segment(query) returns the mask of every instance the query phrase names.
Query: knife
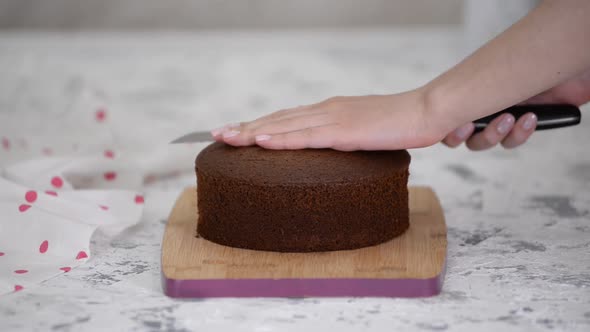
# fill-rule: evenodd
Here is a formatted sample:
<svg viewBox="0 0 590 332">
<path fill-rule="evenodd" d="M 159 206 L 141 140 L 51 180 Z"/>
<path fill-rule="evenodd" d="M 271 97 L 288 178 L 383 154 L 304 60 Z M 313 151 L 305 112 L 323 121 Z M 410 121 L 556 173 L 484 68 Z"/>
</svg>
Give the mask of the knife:
<svg viewBox="0 0 590 332">
<path fill-rule="evenodd" d="M 567 104 L 533 104 L 529 105 L 516 105 L 480 119 L 473 121 L 475 128 L 474 133 L 482 131 L 488 126 L 490 122 L 502 114 L 509 113 L 513 115 L 517 120 L 526 113 L 533 112 L 537 117 L 537 125 L 535 130 L 542 130 L 558 128 L 577 125 L 581 120 L 581 114 L 579 108 L 573 105 Z M 197 131 L 182 136 L 172 141 L 171 144 L 186 143 L 193 143 L 214 141 L 211 133 L 207 131 Z"/>
<path fill-rule="evenodd" d="M 558 128 L 577 125 L 581 120 L 581 114 L 579 108 L 574 105 L 568 104 L 532 104 L 528 105 L 516 105 L 480 119 L 473 121 L 475 128 L 474 133 L 484 130 L 490 122 L 502 114 L 509 113 L 515 117 L 516 121 L 525 114 L 531 112 L 537 116 L 537 125 L 535 130 L 542 130 Z"/>
</svg>

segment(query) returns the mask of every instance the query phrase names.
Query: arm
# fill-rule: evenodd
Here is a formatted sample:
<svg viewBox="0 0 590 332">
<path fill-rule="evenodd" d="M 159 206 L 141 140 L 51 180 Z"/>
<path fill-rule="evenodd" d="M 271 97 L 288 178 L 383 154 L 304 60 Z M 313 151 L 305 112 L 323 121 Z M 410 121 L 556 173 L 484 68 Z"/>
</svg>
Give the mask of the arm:
<svg viewBox="0 0 590 332">
<path fill-rule="evenodd" d="M 580 73 L 586 68 L 590 68 L 590 19 L 590 0 L 547 0 L 513 26 L 460 63 L 425 86 L 412 91 L 394 95 L 332 98 L 317 104 L 280 111 L 238 126 L 229 126 L 212 131 L 214 138 L 235 146 L 256 144 L 271 149 L 329 148 L 343 150 L 403 149 L 428 146 L 437 143 L 457 127 L 527 99 Z M 478 137 L 493 136 L 504 138 L 507 134 L 504 130 L 487 130 Z M 514 119 L 507 119 L 503 116 L 494 125 L 508 122 L 508 132 L 514 125 Z"/>
<path fill-rule="evenodd" d="M 447 135 L 443 141 L 443 143 L 450 147 L 455 147 L 465 142 L 468 148 L 475 150 L 481 150 L 490 148 L 500 143 L 506 148 L 513 148 L 525 143 L 535 130 L 536 118 L 532 112 L 521 116 L 514 124 L 514 118 L 509 114 L 504 114 L 495 119 L 492 124 L 481 133 L 470 136 L 472 134 L 474 127 L 472 123 L 468 122 Z M 523 104 L 571 104 L 579 106 L 584 104 L 590 100 L 590 69 L 583 73 L 570 79 L 523 102 Z M 503 129 L 506 133 L 500 133 L 499 128 Z M 508 121 L 508 128 L 505 121 Z"/>
<path fill-rule="evenodd" d="M 572 77 L 579 75 L 590 66 L 590 19 L 590 2 L 582 0 L 549 0 L 544 2 L 521 20 L 459 64 L 429 83 L 426 87 L 430 107 L 435 113 L 447 114 L 447 128 L 452 128 L 518 103 L 553 87 Z"/>
</svg>

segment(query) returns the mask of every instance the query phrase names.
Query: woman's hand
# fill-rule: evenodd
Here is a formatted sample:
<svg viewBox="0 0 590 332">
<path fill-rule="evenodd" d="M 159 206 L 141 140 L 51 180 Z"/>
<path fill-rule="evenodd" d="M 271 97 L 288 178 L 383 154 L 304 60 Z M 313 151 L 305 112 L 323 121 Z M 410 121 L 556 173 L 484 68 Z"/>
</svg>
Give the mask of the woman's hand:
<svg viewBox="0 0 590 332">
<path fill-rule="evenodd" d="M 327 148 L 344 150 L 404 149 L 431 145 L 443 139 L 448 145 L 456 146 L 468 139 L 467 145 L 473 149 L 486 149 L 501 142 L 507 147 L 514 147 L 525 142 L 534 130 L 536 120 L 530 113 L 517 121 L 509 115 L 500 116 L 484 132 L 469 138 L 472 132 L 472 124 L 461 125 L 512 105 L 553 86 L 560 85 L 545 93 L 551 96 L 548 100 L 572 103 L 579 105 L 589 100 L 590 81 L 588 72 L 570 82 L 562 82 L 590 68 L 590 45 L 588 41 L 590 2 L 586 0 L 544 1 L 523 18 L 459 63 L 428 83 L 424 88 L 397 95 L 335 98 L 317 104 L 281 111 L 241 125 L 225 127 L 212 132 L 216 139 L 236 146 L 257 144 L 270 149 Z M 533 100 L 542 99 L 543 94 Z"/>
<path fill-rule="evenodd" d="M 495 146 L 500 143 L 504 148 L 513 148 L 518 146 L 527 141 L 534 131 L 537 123 L 536 116 L 532 113 L 525 114 L 516 121 L 513 115 L 506 113 L 494 119 L 482 132 L 472 135 L 474 128 L 473 123 L 468 123 L 458 128 L 446 136 L 442 142 L 449 147 L 456 147 L 464 142 L 468 148 L 475 151 L 488 149 Z"/>
<path fill-rule="evenodd" d="M 427 100 L 425 89 L 418 89 L 400 94 L 353 97 L 334 97 L 319 103 L 275 112 L 250 122 L 227 126 L 211 131 L 215 139 L 236 146 L 258 145 L 265 148 L 276 149 L 330 148 L 343 151 L 360 150 L 391 150 L 424 147 L 441 142 L 453 148 L 465 142 L 467 147 L 472 150 L 485 150 L 500 144 L 506 148 L 513 148 L 525 143 L 535 130 L 537 119 L 533 113 L 524 114 L 517 122 L 511 114 L 504 114 L 493 120 L 483 132 L 473 135 L 474 125 L 470 122 L 450 132 L 456 125 L 449 122 L 449 117 L 438 110 L 433 110 L 431 105 L 436 104 Z M 581 105 L 590 100 L 590 70 L 528 100 L 523 103 L 566 103 Z"/>
<path fill-rule="evenodd" d="M 330 148 L 343 151 L 360 150 L 389 150 L 424 147 L 438 143 L 448 132 L 449 127 L 445 128 L 444 123 L 436 114 L 427 108 L 424 93 L 419 89 L 400 94 L 353 97 L 335 97 L 316 104 L 279 111 L 250 122 L 227 126 L 212 131 L 212 135 L 218 140 L 234 146 L 258 145 L 265 148 L 275 149 Z"/>
<path fill-rule="evenodd" d="M 491 124 L 482 132 L 472 135 L 474 128 L 473 123 L 468 123 L 458 128 L 446 136 L 443 143 L 450 147 L 455 147 L 465 142 L 467 147 L 472 150 L 482 150 L 490 148 L 500 144 L 505 148 L 514 148 L 525 143 L 535 130 L 537 119 L 533 113 L 528 113 L 519 118 L 516 122 L 513 116 L 509 114 L 504 114 L 493 120 Z M 525 101 L 524 104 L 541 104 L 564 103 L 577 105 L 578 106 L 590 101 L 590 69 L 580 75 L 568 80 L 557 86 Z"/>
</svg>

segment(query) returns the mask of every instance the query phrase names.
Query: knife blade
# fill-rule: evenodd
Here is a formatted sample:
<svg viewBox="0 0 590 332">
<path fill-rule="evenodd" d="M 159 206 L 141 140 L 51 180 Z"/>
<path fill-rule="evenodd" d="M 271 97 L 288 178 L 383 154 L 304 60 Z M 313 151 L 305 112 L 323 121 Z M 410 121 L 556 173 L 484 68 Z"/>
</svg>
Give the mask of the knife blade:
<svg viewBox="0 0 590 332">
<path fill-rule="evenodd" d="M 197 132 L 192 132 L 182 136 L 170 142 L 170 144 L 189 143 L 207 142 L 212 141 L 214 140 L 210 132 L 206 131 L 195 131 Z"/>
<path fill-rule="evenodd" d="M 526 113 L 531 112 L 537 116 L 537 125 L 535 130 L 541 130 L 552 129 L 576 125 L 580 123 L 581 119 L 581 114 L 579 108 L 573 105 L 567 104 L 534 104 L 530 105 L 516 105 L 505 109 L 501 111 L 477 120 L 473 121 L 475 128 L 474 133 L 482 131 L 497 117 L 505 113 L 511 113 L 517 120 Z M 207 131 L 195 131 L 182 136 L 169 143 L 171 144 L 209 142 L 214 140 L 211 133 Z"/>
</svg>

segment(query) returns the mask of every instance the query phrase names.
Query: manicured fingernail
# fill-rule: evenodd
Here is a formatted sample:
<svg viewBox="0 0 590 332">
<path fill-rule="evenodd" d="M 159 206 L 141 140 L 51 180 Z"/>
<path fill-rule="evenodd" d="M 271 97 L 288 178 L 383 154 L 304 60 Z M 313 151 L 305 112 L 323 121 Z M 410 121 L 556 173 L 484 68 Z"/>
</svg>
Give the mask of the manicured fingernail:
<svg viewBox="0 0 590 332">
<path fill-rule="evenodd" d="M 230 138 L 235 136 L 239 134 L 241 132 L 234 130 L 231 130 L 223 132 L 223 138 Z"/>
<path fill-rule="evenodd" d="M 511 129 L 514 123 L 514 117 L 510 116 L 505 116 L 500 122 L 497 126 L 497 132 L 503 135 L 509 132 Z"/>
<path fill-rule="evenodd" d="M 465 125 L 456 130 L 455 132 L 455 136 L 460 139 L 462 140 L 466 139 L 472 127 Z"/>
<path fill-rule="evenodd" d="M 523 128 L 523 129 L 527 130 L 527 131 L 532 129 L 536 123 L 537 119 L 536 115 L 534 114 L 530 114 L 529 116 L 528 114 L 522 126 Z"/>
<path fill-rule="evenodd" d="M 255 139 L 257 142 L 269 140 L 272 137 L 269 135 L 257 135 L 255 138 Z"/>
<path fill-rule="evenodd" d="M 211 132 L 212 136 L 216 137 L 218 136 L 224 131 L 225 127 L 221 127 L 211 130 Z"/>
</svg>

